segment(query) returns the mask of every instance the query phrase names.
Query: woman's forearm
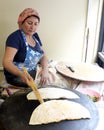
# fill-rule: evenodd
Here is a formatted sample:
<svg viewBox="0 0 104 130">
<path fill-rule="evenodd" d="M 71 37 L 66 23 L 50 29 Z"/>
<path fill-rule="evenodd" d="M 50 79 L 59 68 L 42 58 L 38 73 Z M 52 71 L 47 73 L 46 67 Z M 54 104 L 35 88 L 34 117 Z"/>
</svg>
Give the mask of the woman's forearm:
<svg viewBox="0 0 104 130">
<path fill-rule="evenodd" d="M 15 75 L 20 76 L 22 75 L 22 72 L 14 65 L 13 60 L 17 52 L 17 49 L 10 47 L 6 47 L 3 59 L 2 63 L 4 68 L 9 72 Z"/>
<path fill-rule="evenodd" d="M 11 62 L 13 61 L 5 61 L 4 59 L 3 63 L 3 67 L 9 72 L 17 76 L 21 76 L 20 77 L 22 76 L 22 72 Z"/>
<path fill-rule="evenodd" d="M 42 67 L 43 70 L 48 70 L 48 60 L 46 56 L 47 55 L 44 55 L 41 60 L 40 63 Z"/>
</svg>

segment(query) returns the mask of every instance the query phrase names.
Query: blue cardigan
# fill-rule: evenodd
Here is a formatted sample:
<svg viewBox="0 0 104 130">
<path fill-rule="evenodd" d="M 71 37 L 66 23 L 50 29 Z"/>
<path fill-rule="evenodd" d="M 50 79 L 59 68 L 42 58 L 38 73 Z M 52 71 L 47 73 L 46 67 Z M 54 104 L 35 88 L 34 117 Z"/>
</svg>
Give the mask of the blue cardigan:
<svg viewBox="0 0 104 130">
<path fill-rule="evenodd" d="M 26 45 L 23 38 L 21 31 L 22 30 L 16 30 L 15 32 L 11 33 L 8 37 L 6 41 L 6 46 L 12 47 L 17 49 L 18 50 L 13 60 L 13 61 L 18 62 L 24 62 L 26 55 Z M 40 49 L 40 45 L 41 47 L 42 45 L 41 41 L 37 33 L 36 32 L 33 36 L 39 41 L 39 44 L 35 44 L 37 45 L 33 48 L 32 46 L 32 49 L 34 49 L 38 51 L 39 52 L 43 50 Z M 10 73 L 4 68 L 4 74 L 6 78 L 10 78 L 14 77 L 14 75 Z"/>
</svg>

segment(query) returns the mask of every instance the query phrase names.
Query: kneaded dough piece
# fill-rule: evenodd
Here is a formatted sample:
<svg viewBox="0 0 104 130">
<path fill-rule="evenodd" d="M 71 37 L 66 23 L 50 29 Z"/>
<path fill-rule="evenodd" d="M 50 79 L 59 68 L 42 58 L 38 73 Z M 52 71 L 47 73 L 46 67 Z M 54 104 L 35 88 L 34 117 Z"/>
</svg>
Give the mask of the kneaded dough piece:
<svg viewBox="0 0 104 130">
<path fill-rule="evenodd" d="M 90 114 L 88 110 L 86 109 L 88 108 L 86 108 L 80 104 L 72 101 L 64 100 L 49 100 L 51 101 L 47 101 L 39 105 L 33 112 L 30 119 L 29 124 L 32 125 L 38 125 L 51 123 L 55 122 L 59 122 L 63 120 L 73 120 L 85 118 L 90 118 Z"/>
<path fill-rule="evenodd" d="M 54 99 L 65 98 L 70 99 L 79 98 L 79 96 L 73 92 L 69 90 L 60 88 L 53 88 L 49 87 L 51 88 L 47 87 L 46 88 L 42 88 L 38 89 L 43 99 Z M 37 99 L 33 91 L 27 94 L 27 99 L 30 100 L 37 100 Z"/>
</svg>

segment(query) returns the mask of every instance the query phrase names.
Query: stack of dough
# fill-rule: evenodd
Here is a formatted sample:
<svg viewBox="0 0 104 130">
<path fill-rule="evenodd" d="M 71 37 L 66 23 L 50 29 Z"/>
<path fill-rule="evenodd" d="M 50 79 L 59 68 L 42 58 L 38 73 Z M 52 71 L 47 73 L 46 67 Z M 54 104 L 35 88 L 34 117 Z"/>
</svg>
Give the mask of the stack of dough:
<svg viewBox="0 0 104 130">
<path fill-rule="evenodd" d="M 30 119 L 29 124 L 32 125 L 36 125 L 47 124 L 55 122 L 59 122 L 63 120 L 72 120 L 81 119 L 90 118 L 90 114 L 88 110 L 83 106 L 80 104 L 73 101 L 69 101 L 69 99 L 76 99 L 81 98 L 78 95 L 71 91 L 66 89 L 51 87 L 44 87 L 37 90 L 40 92 L 42 98 L 45 99 L 49 99 L 49 101 L 44 102 L 37 106 L 33 112 Z M 28 100 L 37 100 L 37 99 L 33 91 L 27 95 Z"/>
</svg>

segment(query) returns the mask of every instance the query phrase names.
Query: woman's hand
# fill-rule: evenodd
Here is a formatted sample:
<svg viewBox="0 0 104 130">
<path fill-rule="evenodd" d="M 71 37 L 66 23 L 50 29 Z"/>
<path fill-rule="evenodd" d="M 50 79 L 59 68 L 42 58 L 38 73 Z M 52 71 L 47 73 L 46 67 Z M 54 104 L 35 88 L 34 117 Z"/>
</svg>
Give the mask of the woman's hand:
<svg viewBox="0 0 104 130">
<path fill-rule="evenodd" d="M 41 59 L 40 62 L 42 69 L 40 73 L 39 72 L 40 80 L 40 85 L 42 86 L 46 84 L 49 84 L 50 82 L 48 68 L 48 60 L 45 54 L 44 55 Z"/>
<path fill-rule="evenodd" d="M 40 78 L 41 78 L 40 81 L 40 85 L 42 86 L 46 84 L 49 84 L 50 83 L 49 74 L 48 70 L 44 69 L 43 68 L 39 74 Z"/>
<path fill-rule="evenodd" d="M 30 81 L 33 81 L 33 78 L 31 77 L 29 73 L 23 72 L 21 75 L 22 80 L 28 85 L 29 85 Z"/>
</svg>

